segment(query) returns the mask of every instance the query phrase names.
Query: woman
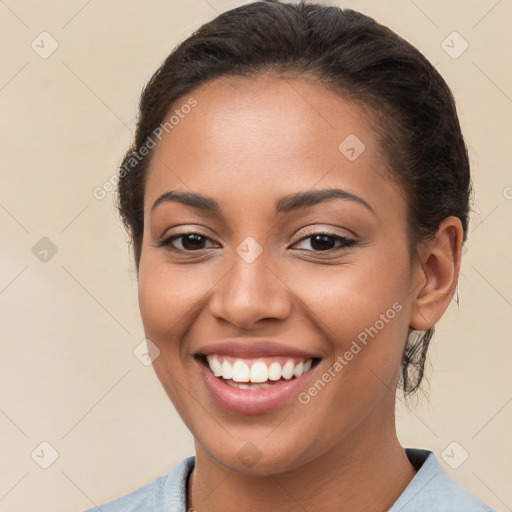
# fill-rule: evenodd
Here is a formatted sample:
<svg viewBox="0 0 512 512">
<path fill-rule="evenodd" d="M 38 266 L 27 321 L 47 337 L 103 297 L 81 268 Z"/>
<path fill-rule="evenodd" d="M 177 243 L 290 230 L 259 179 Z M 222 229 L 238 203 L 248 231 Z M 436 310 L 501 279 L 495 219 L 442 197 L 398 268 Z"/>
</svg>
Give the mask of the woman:
<svg viewBox="0 0 512 512">
<path fill-rule="evenodd" d="M 195 440 L 196 454 L 145 486 L 100 508 L 104 511 L 385 511 L 491 511 L 451 479 L 430 450 L 403 449 L 396 436 L 394 412 L 397 385 L 410 395 L 419 388 L 432 329 L 448 307 L 457 284 L 462 244 L 466 240 L 471 186 L 468 158 L 451 91 L 435 69 L 416 49 L 387 28 L 358 12 L 311 4 L 292 5 L 269 1 L 253 3 L 224 13 L 203 26 L 171 53 L 143 90 L 135 141 L 125 156 L 119 174 L 119 210 L 132 239 L 138 278 L 140 311 L 157 376 Z"/>
</svg>

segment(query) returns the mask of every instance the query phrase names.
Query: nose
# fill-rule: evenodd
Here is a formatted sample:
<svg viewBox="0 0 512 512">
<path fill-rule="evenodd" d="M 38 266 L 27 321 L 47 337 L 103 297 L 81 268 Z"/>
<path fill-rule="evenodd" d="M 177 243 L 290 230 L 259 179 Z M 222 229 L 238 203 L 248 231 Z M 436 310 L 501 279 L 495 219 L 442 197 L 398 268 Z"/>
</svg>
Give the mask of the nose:
<svg viewBox="0 0 512 512">
<path fill-rule="evenodd" d="M 249 329 L 256 326 L 260 320 L 269 319 L 283 320 L 288 317 L 291 311 L 291 295 L 288 291 L 287 284 L 280 278 L 279 274 L 269 267 L 263 252 L 255 261 L 249 263 L 235 253 L 233 265 L 216 286 L 210 299 L 210 312 L 216 318 L 225 320 L 242 329 Z"/>
</svg>

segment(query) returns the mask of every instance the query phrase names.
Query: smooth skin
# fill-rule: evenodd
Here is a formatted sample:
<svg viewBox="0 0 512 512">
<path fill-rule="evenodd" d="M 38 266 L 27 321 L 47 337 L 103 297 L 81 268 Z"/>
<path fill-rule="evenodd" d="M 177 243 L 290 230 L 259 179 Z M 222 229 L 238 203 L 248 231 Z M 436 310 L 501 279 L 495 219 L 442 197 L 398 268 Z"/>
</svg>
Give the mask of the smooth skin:
<svg viewBox="0 0 512 512">
<path fill-rule="evenodd" d="M 156 147 L 146 180 L 144 233 L 139 272 L 139 303 L 146 336 L 159 347 L 161 354 L 153 363 L 157 376 L 195 439 L 196 464 L 189 482 L 187 507 L 203 512 L 232 511 L 350 511 L 381 512 L 389 509 L 416 474 L 398 441 L 395 428 L 395 391 L 409 327 L 423 331 L 439 321 L 454 295 L 460 266 L 462 226 L 455 216 L 444 219 L 435 237 L 418 248 L 418 261 L 412 262 L 407 235 L 407 207 L 402 190 L 390 175 L 372 119 L 363 108 L 307 79 L 260 76 L 256 79 L 219 78 L 192 92 L 198 104 Z M 309 376 L 308 387 L 320 378 L 361 332 L 374 324 L 396 302 L 403 309 L 305 406 L 296 399 L 269 413 L 247 416 L 226 412 L 215 404 L 200 376 L 194 355 L 204 345 L 234 338 L 269 339 L 318 354 L 322 360 Z M 296 192 L 337 188 L 363 199 L 371 208 L 354 199 L 333 198 L 286 213 L 275 213 L 274 202 Z M 152 210 L 156 198 L 170 191 L 203 193 L 219 203 L 221 214 L 172 201 L 164 201 Z M 337 147 L 351 133 L 365 144 L 365 150 L 352 162 Z M 263 248 L 262 254 L 249 264 L 235 250 L 249 235 Z M 238 454 L 249 441 L 256 449 L 257 463 L 248 466 Z M 197 233 L 203 237 L 182 237 L 161 248 L 158 243 L 172 234 Z M 320 243 L 313 235 L 326 232 L 333 234 Z M 356 242 L 347 245 L 340 236 Z"/>
</svg>

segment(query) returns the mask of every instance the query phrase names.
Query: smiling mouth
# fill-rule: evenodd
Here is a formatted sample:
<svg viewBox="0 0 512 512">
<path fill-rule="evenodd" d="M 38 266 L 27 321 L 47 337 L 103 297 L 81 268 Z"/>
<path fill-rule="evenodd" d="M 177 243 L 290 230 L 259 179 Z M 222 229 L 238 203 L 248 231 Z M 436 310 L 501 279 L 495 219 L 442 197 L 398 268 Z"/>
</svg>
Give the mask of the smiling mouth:
<svg viewBox="0 0 512 512">
<path fill-rule="evenodd" d="M 280 383 L 287 382 L 296 379 L 309 371 L 319 363 L 320 358 L 301 359 L 296 357 L 276 356 L 253 358 L 243 358 L 212 354 L 197 354 L 196 356 L 211 373 L 221 381 L 231 387 L 244 390 L 252 390 L 268 388 Z"/>
</svg>

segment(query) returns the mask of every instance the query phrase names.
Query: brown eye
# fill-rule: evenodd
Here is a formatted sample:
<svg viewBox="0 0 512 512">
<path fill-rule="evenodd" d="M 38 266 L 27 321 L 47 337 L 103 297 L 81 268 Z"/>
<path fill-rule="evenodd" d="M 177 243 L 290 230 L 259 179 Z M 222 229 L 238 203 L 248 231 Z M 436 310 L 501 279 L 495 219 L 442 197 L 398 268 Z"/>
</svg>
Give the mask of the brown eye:
<svg viewBox="0 0 512 512">
<path fill-rule="evenodd" d="M 171 250 L 174 250 L 180 252 L 191 252 L 210 248 L 205 246 L 205 243 L 211 239 L 199 233 L 191 232 L 189 233 L 183 233 L 170 236 L 158 242 L 158 247 L 167 247 Z M 174 243 L 178 240 L 178 244 Z"/>
<path fill-rule="evenodd" d="M 331 233 L 316 233 L 302 238 L 298 243 L 309 241 L 311 249 L 305 248 L 300 249 L 303 250 L 318 252 L 322 252 L 334 250 L 341 250 L 357 244 L 355 240 L 350 239 Z M 336 248 L 336 242 L 338 242 L 338 246 Z"/>
</svg>

